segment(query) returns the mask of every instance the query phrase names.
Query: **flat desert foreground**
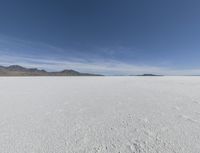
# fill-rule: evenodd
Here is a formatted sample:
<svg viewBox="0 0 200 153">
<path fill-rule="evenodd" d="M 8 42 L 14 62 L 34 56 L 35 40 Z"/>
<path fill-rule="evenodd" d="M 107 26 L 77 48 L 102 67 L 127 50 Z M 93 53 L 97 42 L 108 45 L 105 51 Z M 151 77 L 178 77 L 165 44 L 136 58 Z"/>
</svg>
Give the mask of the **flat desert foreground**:
<svg viewBox="0 0 200 153">
<path fill-rule="evenodd" d="M 0 77 L 0 152 L 3 153 L 200 153 L 200 77 L 165 77 L 6 77 Z"/>
</svg>

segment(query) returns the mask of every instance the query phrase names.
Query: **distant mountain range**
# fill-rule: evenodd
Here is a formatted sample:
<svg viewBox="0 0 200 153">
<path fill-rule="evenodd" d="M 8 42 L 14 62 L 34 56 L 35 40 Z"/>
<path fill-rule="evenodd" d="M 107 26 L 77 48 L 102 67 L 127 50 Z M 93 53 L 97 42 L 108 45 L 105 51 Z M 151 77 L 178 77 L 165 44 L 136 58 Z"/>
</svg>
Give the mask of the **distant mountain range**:
<svg viewBox="0 0 200 153">
<path fill-rule="evenodd" d="M 82 73 L 74 70 L 68 69 L 61 71 L 54 72 L 50 72 L 43 70 L 42 70 L 35 68 L 26 68 L 19 65 L 12 65 L 10 66 L 0 66 L 0 76 L 103 76 L 103 75 L 87 73 Z M 131 76 L 161 76 L 163 75 L 149 74 L 144 74 L 140 75 L 128 75 Z"/>
<path fill-rule="evenodd" d="M 0 66 L 0 76 L 102 76 L 98 74 L 83 73 L 73 70 L 66 70 L 55 72 L 48 72 L 44 70 L 40 70 L 36 68 L 27 68 L 17 65 L 12 65 L 7 67 L 5 66 Z"/>
</svg>

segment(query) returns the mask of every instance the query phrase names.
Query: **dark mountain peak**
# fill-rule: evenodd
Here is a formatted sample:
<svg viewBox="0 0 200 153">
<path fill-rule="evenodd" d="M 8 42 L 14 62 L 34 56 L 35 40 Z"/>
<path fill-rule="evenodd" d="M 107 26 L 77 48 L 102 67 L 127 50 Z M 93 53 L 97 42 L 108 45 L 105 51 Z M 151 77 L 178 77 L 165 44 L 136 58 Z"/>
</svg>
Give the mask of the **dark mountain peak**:
<svg viewBox="0 0 200 153">
<path fill-rule="evenodd" d="M 47 72 L 44 70 L 40 70 L 36 68 L 26 68 L 19 65 L 10 65 L 12 66 L 5 67 L 3 68 L 11 71 L 17 71 L 30 72 Z"/>
<path fill-rule="evenodd" d="M 46 71 L 44 70 L 40 70 L 36 68 L 31 68 L 26 70 L 29 70 L 27 71 L 36 72 L 42 72 L 46 73 Z"/>
<path fill-rule="evenodd" d="M 70 69 L 69 70 L 67 69 L 64 70 L 60 72 L 77 72 L 77 71 Z"/>
<path fill-rule="evenodd" d="M 11 65 L 7 67 L 3 67 L 9 70 L 16 71 L 21 70 L 25 70 L 27 69 L 23 67 L 18 65 Z"/>
<path fill-rule="evenodd" d="M 76 74 L 80 74 L 80 72 L 70 69 L 69 70 L 67 69 L 64 70 L 59 73 L 67 73 Z"/>
</svg>

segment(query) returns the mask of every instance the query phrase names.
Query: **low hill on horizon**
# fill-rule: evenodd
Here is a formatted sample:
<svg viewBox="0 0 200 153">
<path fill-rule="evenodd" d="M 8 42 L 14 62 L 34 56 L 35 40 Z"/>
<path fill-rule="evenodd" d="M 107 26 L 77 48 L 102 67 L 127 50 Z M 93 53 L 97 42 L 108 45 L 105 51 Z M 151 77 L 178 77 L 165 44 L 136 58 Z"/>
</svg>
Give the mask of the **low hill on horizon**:
<svg viewBox="0 0 200 153">
<path fill-rule="evenodd" d="M 152 74 L 144 74 L 140 75 L 136 75 L 139 76 L 162 76 L 164 75 Z"/>
</svg>

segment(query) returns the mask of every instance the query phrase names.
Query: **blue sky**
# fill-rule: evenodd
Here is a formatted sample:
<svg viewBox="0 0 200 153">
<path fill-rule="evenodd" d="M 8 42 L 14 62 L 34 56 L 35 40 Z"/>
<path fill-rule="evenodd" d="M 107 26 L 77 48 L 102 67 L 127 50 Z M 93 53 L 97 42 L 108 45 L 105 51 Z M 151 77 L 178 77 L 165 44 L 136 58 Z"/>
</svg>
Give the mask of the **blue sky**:
<svg viewBox="0 0 200 153">
<path fill-rule="evenodd" d="M 0 0 L 0 64 L 5 65 L 18 64 L 29 67 L 36 67 L 48 70 L 74 69 L 84 72 L 125 75 L 132 74 L 153 73 L 166 74 L 164 75 L 200 74 L 200 64 L 199 60 L 200 56 L 200 1 L 196 0 L 105 0 L 30 0 Z"/>
</svg>

